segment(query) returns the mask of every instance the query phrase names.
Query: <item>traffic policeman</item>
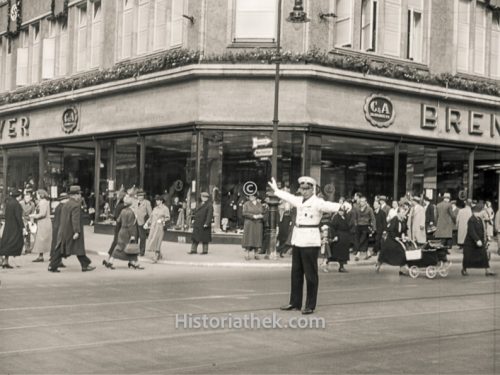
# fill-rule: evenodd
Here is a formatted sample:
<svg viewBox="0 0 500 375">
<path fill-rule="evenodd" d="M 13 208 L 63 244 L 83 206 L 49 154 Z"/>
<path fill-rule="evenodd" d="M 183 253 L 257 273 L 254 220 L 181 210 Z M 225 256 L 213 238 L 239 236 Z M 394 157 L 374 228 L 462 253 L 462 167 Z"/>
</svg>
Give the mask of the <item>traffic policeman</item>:
<svg viewBox="0 0 500 375">
<path fill-rule="evenodd" d="M 302 311 L 303 314 L 309 314 L 313 313 L 316 306 L 318 287 L 319 283 L 318 272 L 318 260 L 321 244 L 321 239 L 319 225 L 323 213 L 330 213 L 337 212 L 340 208 L 340 204 L 323 200 L 315 195 L 316 187 L 316 182 L 313 178 L 306 176 L 298 178 L 299 186 L 299 190 L 302 196 L 296 196 L 279 189 L 276 182 L 273 178 L 269 184 L 278 198 L 288 202 L 297 208 L 296 222 L 293 230 L 291 243 L 293 247 L 292 254 L 291 285 L 291 291 L 289 304 L 281 307 L 281 310 L 300 310 L 302 306 L 303 285 L 305 276 L 307 284 L 307 293 L 305 307 Z"/>
</svg>

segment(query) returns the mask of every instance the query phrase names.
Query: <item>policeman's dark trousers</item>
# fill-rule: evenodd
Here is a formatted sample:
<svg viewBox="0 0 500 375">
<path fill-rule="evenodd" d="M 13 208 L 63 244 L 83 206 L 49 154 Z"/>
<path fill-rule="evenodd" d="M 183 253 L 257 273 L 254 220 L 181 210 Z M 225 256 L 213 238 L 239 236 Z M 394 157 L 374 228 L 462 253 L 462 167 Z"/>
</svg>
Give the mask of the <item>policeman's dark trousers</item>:
<svg viewBox="0 0 500 375">
<path fill-rule="evenodd" d="M 193 241 L 191 247 L 191 252 L 195 253 L 197 250 L 199 242 L 195 241 Z M 202 248 L 203 254 L 207 254 L 208 252 L 208 248 L 209 244 L 207 243 L 202 243 Z"/>
<path fill-rule="evenodd" d="M 137 225 L 139 241 L 139 245 L 140 255 L 144 257 L 146 244 L 147 236 L 147 232 L 145 228 L 144 230 L 144 227 L 140 225 Z"/>
<path fill-rule="evenodd" d="M 291 284 L 290 305 L 299 308 L 303 307 L 302 306 L 304 275 L 307 283 L 307 293 L 305 307 L 314 310 L 316 305 L 319 281 L 318 274 L 318 258 L 320 250 L 320 247 L 298 247 L 294 246 L 292 252 Z"/>
<path fill-rule="evenodd" d="M 60 247 L 56 247 L 54 254 L 50 261 L 49 266 L 49 268 L 54 269 L 58 268 L 60 265 L 62 261 L 63 255 L 61 249 L 60 251 Z M 78 255 L 77 257 L 81 265 L 82 269 L 85 268 L 90 265 L 91 261 L 86 255 Z"/>
</svg>

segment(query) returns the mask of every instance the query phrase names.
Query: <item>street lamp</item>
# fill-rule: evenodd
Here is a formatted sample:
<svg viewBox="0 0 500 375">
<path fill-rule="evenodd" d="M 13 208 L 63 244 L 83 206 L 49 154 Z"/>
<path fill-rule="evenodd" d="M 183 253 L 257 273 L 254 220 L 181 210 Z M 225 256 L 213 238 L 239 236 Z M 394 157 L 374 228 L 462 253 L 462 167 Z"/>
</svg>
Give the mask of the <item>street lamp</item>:
<svg viewBox="0 0 500 375">
<path fill-rule="evenodd" d="M 272 135 L 272 146 L 273 150 L 271 162 L 271 174 L 273 178 L 277 180 L 278 148 L 279 102 L 280 67 L 281 61 L 281 29 L 282 7 L 282 0 L 278 0 L 278 12 L 276 53 L 275 62 L 276 66 L 275 71 L 274 109 Z M 270 242 L 268 252 L 272 251 L 272 257 L 276 259 L 276 231 L 278 220 L 278 209 L 279 199 L 272 194 L 269 198 L 270 214 L 270 225 L 271 229 L 270 236 Z M 296 0 L 292 11 L 287 19 L 288 22 L 297 23 L 304 23 L 310 21 L 304 9 L 302 0 Z"/>
</svg>

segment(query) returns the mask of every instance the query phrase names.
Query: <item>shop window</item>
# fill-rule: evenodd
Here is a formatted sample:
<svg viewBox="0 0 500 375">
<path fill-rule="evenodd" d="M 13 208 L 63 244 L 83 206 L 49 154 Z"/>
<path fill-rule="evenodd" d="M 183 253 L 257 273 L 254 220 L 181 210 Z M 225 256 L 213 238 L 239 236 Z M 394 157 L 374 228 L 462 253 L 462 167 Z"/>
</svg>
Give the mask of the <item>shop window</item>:
<svg viewBox="0 0 500 375">
<path fill-rule="evenodd" d="M 353 16 L 353 0 L 336 0 L 336 11 L 335 13 L 337 17 L 335 27 L 335 46 L 340 47 L 345 47 L 349 48 L 352 47 L 352 38 Z"/>
<path fill-rule="evenodd" d="M 452 199 L 456 199 L 468 195 L 467 189 L 469 176 L 468 175 L 469 153 L 468 151 L 461 149 L 442 147 L 437 147 L 437 191 L 438 200 L 446 191 L 451 194 Z"/>
<path fill-rule="evenodd" d="M 374 0 L 362 0 L 361 11 L 361 48 L 363 51 L 376 52 L 377 41 L 378 13 L 378 1 Z"/>
<path fill-rule="evenodd" d="M 128 189 L 132 187 L 139 187 L 140 145 L 138 138 L 127 138 L 125 139 L 120 139 L 116 141 L 116 184 L 115 186 L 117 190 L 124 189 Z"/>
<path fill-rule="evenodd" d="M 394 143 L 389 142 L 332 136 L 321 136 L 321 172 L 320 181 L 322 192 L 327 200 L 338 201 L 340 197 L 350 198 L 357 192 L 364 194 L 371 202 L 376 195 L 393 196 L 394 166 Z"/>
<path fill-rule="evenodd" d="M 277 21 L 277 10 L 278 2 L 275 0 L 236 0 L 234 42 L 245 41 L 272 42 L 276 41 Z"/>
<path fill-rule="evenodd" d="M 470 8 L 471 4 L 470 0 L 459 0 L 458 5 L 458 27 L 457 34 L 458 39 L 457 44 L 457 69 L 460 71 L 469 71 L 469 47 L 470 25 Z"/>
<path fill-rule="evenodd" d="M 474 158 L 473 195 L 473 199 L 478 200 L 489 201 L 492 203 L 495 213 L 499 207 L 499 201 L 500 185 L 499 181 L 500 173 L 500 153 L 498 152 L 474 151 Z"/>
<path fill-rule="evenodd" d="M 399 164 L 398 173 L 398 199 L 404 195 L 421 196 L 426 196 L 431 199 L 435 199 L 437 186 L 437 147 L 417 144 L 400 144 Z"/>
<path fill-rule="evenodd" d="M 414 61 L 418 62 L 422 62 L 423 50 L 423 11 L 422 4 L 421 0 L 417 1 L 413 0 L 411 4 L 409 4 L 408 15 L 408 28 L 407 33 L 408 37 L 407 42 L 407 58 Z"/>
<path fill-rule="evenodd" d="M 38 188 L 39 174 L 39 149 L 35 147 L 12 149 L 7 152 L 8 157 L 7 162 L 7 185 L 10 187 L 14 187 L 20 189 L 24 188 L 27 183 L 32 179 L 35 184 L 35 188 Z"/>
<path fill-rule="evenodd" d="M 193 197 L 192 182 L 195 177 L 196 143 L 192 143 L 196 141 L 196 137 L 190 132 L 181 133 L 146 136 L 145 141 L 145 174 L 144 189 L 151 199 L 157 194 L 166 196 L 166 204 L 169 208 L 171 213 L 171 227 L 175 229 L 185 229 L 189 225 L 188 218 L 191 206 L 191 201 L 195 202 Z"/>
</svg>

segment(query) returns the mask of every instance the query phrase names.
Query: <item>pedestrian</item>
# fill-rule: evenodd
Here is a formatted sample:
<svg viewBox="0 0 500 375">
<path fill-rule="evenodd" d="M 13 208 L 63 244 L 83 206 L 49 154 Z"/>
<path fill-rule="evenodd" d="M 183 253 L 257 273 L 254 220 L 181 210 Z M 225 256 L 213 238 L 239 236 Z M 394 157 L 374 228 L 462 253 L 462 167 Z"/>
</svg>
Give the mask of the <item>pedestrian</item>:
<svg viewBox="0 0 500 375">
<path fill-rule="evenodd" d="M 491 241 L 493 237 L 494 217 L 494 210 L 493 210 L 491 202 L 487 200 L 486 202 L 485 200 L 484 213 L 486 228 L 486 232 L 488 241 Z"/>
<path fill-rule="evenodd" d="M 375 242 L 373 250 L 375 256 L 380 252 L 382 236 L 385 231 L 387 227 L 387 213 L 383 210 L 382 206 L 378 201 L 374 201 L 374 205 L 375 227 Z M 385 207 L 389 207 L 386 204 Z"/>
<path fill-rule="evenodd" d="M 381 249 L 375 266 L 377 273 L 380 269 L 382 264 L 386 264 L 400 267 L 399 275 L 405 274 L 401 269 L 406 263 L 405 248 L 403 244 L 406 239 L 405 234 L 407 230 L 406 223 L 406 209 L 402 206 L 398 208 L 396 217 L 392 218 L 387 227 L 387 234 L 383 239 L 381 245 Z"/>
<path fill-rule="evenodd" d="M 463 260 L 461 274 L 464 276 L 468 276 L 467 268 L 481 268 L 485 269 L 485 276 L 495 276 L 495 273 L 490 270 L 486 246 L 486 235 L 483 221 L 481 217 L 483 208 L 484 208 L 482 204 L 478 204 L 471 208 L 473 215 L 468 221 L 467 228 L 467 232 L 464 243 Z"/>
<path fill-rule="evenodd" d="M 121 223 L 118 222 L 118 218 L 122 210 L 125 208 L 124 199 L 126 196 L 126 194 L 124 190 L 120 190 L 117 194 L 117 200 L 113 214 L 113 218 L 115 221 L 113 240 L 110 247 L 108 251 L 108 255 L 110 258 L 116 246 L 118 239 L 118 234 L 120 230 Z"/>
<path fill-rule="evenodd" d="M 338 211 L 341 206 L 337 203 L 325 201 L 314 194 L 315 190 L 316 182 L 312 177 L 306 176 L 302 176 L 298 180 L 302 197 L 298 197 L 279 189 L 273 177 L 269 185 L 277 197 L 287 201 L 297 208 L 297 213 L 295 225 L 292 235 L 292 246 L 291 291 L 288 305 L 282 306 L 280 310 L 300 310 L 302 306 L 302 300 L 304 279 L 304 275 L 307 283 L 307 294 L 305 307 L 301 314 L 309 314 L 313 313 L 316 307 L 319 282 L 318 271 L 318 260 L 321 244 L 321 237 L 319 227 L 320 222 L 323 213 L 333 213 Z"/>
<path fill-rule="evenodd" d="M 86 256 L 82 215 L 82 205 L 81 188 L 77 185 L 71 185 L 69 191 L 69 200 L 62 206 L 61 213 L 60 225 L 57 237 L 57 243 L 55 252 L 48 269 L 51 272 L 60 272 L 58 268 L 62 259 L 72 255 L 76 255 L 81 266 L 82 272 L 86 272 L 95 270 L 95 266 L 91 266 L 91 260 Z"/>
<path fill-rule="evenodd" d="M 344 266 L 349 262 L 349 250 L 351 243 L 352 230 L 354 225 L 351 214 L 350 215 L 351 205 L 345 201 L 341 206 L 337 214 L 335 214 L 331 220 L 330 225 L 331 240 L 330 242 L 331 256 L 326 262 L 339 262 L 339 267 L 338 272 L 344 273 L 348 272 Z"/>
<path fill-rule="evenodd" d="M 46 190 L 40 189 L 36 191 L 37 205 L 36 212 L 30 215 L 29 216 L 30 220 L 34 220 L 36 223 L 37 229 L 34 242 L 33 252 L 39 254 L 37 258 L 32 261 L 35 262 L 44 262 L 44 253 L 48 252 L 50 254 L 52 239 L 52 222 L 50 216 L 50 205 L 49 196 Z"/>
<path fill-rule="evenodd" d="M 5 202 L 5 209 L 4 213 L 5 219 L 3 234 L 0 243 L 0 256 L 2 256 L 2 268 L 7 269 L 11 269 L 14 267 L 9 264 L 9 257 L 16 257 L 21 255 L 24 243 L 23 232 L 25 230 L 23 219 L 23 209 L 19 202 L 23 199 L 22 190 L 13 189 Z"/>
<path fill-rule="evenodd" d="M 248 194 L 248 200 L 243 205 L 244 226 L 243 231 L 242 246 L 245 250 L 245 259 L 250 261 L 250 252 L 254 250 L 254 259 L 259 260 L 258 252 L 261 250 L 263 241 L 263 230 L 264 208 L 262 204 L 257 199 L 256 194 Z"/>
<path fill-rule="evenodd" d="M 410 240 L 414 241 L 418 245 L 422 245 L 426 243 L 427 239 L 425 227 L 425 210 L 421 203 L 422 201 L 421 197 L 417 196 L 412 197 L 413 205 L 411 209 L 409 214 L 408 227 L 409 236 Z"/>
<path fill-rule="evenodd" d="M 131 254 L 127 253 L 126 249 L 129 243 L 136 241 L 137 235 L 137 226 L 135 213 L 131 208 L 133 201 L 131 197 L 127 196 L 123 199 L 124 208 L 121 211 L 117 219 L 117 224 L 119 224 L 120 229 L 118 233 L 116 245 L 111 255 L 107 260 L 103 260 L 103 265 L 109 269 L 115 269 L 114 264 L 114 260 L 116 259 L 128 261 L 128 268 L 138 269 L 140 270 L 144 269 L 138 262 L 138 254 Z"/>
<path fill-rule="evenodd" d="M 287 201 L 281 200 L 278 207 L 279 216 L 278 233 L 277 240 L 278 244 L 277 251 L 281 257 L 285 256 L 283 254 L 288 250 L 287 241 L 292 223 L 291 216 L 292 205 Z M 282 190 L 289 192 L 290 190 L 286 187 Z"/>
<path fill-rule="evenodd" d="M 68 201 L 69 197 L 67 193 L 63 192 L 58 196 L 58 203 L 54 210 L 54 217 L 52 225 L 52 233 L 51 248 L 49 262 L 54 258 L 57 241 L 58 229 L 59 231 L 61 220 L 61 214 L 62 206 Z M 56 268 L 63 268 L 67 267 L 63 264 L 62 259 Z"/>
<path fill-rule="evenodd" d="M 365 260 L 370 258 L 372 256 L 368 251 L 368 244 L 370 236 L 375 232 L 376 223 L 375 222 L 375 217 L 372 208 L 368 204 L 365 196 L 361 195 L 358 200 L 358 207 L 353 209 L 353 218 L 355 229 L 354 245 L 356 254 L 354 260 L 358 261 L 360 257 L 360 253 L 365 253 Z"/>
<path fill-rule="evenodd" d="M 24 189 L 23 198 L 20 202 L 21 206 L 23 210 L 23 220 L 25 231 L 23 231 L 24 235 L 23 234 L 24 240 L 24 253 L 28 254 L 32 252 L 32 248 L 34 241 L 34 237 L 30 227 L 30 220 L 29 215 L 35 213 L 36 207 L 35 203 L 33 201 L 32 191 L 30 187 L 26 189 Z"/>
<path fill-rule="evenodd" d="M 457 228 L 457 244 L 461 249 L 464 243 L 467 232 L 467 228 L 468 222 L 473 213 L 471 208 L 472 204 L 472 199 L 467 199 L 465 202 L 465 206 L 458 211 L 456 222 Z"/>
<path fill-rule="evenodd" d="M 397 201 L 392 201 L 391 207 L 387 215 L 387 222 L 390 222 L 392 219 L 393 218 L 397 216 L 397 212 L 399 205 Z"/>
<path fill-rule="evenodd" d="M 444 246 L 451 247 L 452 243 L 452 233 L 454 225 L 454 221 L 451 203 L 450 202 L 451 197 L 449 193 L 443 193 L 443 199 L 436 207 L 436 225 L 437 229 L 434 235 L 436 239 L 440 239 Z"/>
<path fill-rule="evenodd" d="M 139 243 L 140 255 L 144 257 L 146 247 L 147 231 L 144 227 L 144 225 L 152 214 L 152 207 L 150 201 L 145 198 L 145 193 L 142 189 L 138 189 L 136 193 L 136 198 L 137 198 L 133 204 L 132 209 L 136 215 L 138 231 L 139 239 Z"/>
<path fill-rule="evenodd" d="M 450 201 L 452 214 L 453 221 L 452 242 L 452 246 L 456 246 L 458 242 L 458 233 L 457 218 L 459 210 L 457 206 L 457 202 L 456 200 L 452 200 Z"/>
<path fill-rule="evenodd" d="M 213 206 L 209 199 L 210 195 L 206 192 L 202 192 L 200 195 L 201 203 L 193 212 L 193 222 L 192 243 L 190 252 L 187 254 L 197 254 L 197 248 L 199 243 L 202 242 L 202 255 L 208 254 L 209 243 L 211 242 L 211 229 L 213 217 Z"/>
<path fill-rule="evenodd" d="M 435 233 L 437 229 L 436 224 L 436 206 L 433 204 L 431 199 L 426 195 L 424 198 L 425 220 L 426 236 L 427 240 L 433 240 L 435 236 Z"/>
<path fill-rule="evenodd" d="M 384 195 L 380 195 L 378 201 L 380 205 L 381 210 L 385 212 L 386 215 L 385 216 L 389 215 L 391 208 L 387 203 L 387 197 Z"/>
<path fill-rule="evenodd" d="M 164 196 L 156 195 L 154 199 L 156 204 L 152 211 L 151 215 L 148 219 L 145 224 L 147 229 L 149 227 L 149 235 L 146 242 L 146 250 L 154 252 L 153 262 L 156 263 L 162 258 L 161 251 L 161 245 L 163 240 L 165 227 L 166 223 L 170 220 L 170 213 L 168 207 L 164 203 Z"/>
<path fill-rule="evenodd" d="M 497 239 L 497 254 L 500 255 L 500 206 L 498 210 L 496 213 L 494 221 L 494 233 Z"/>
</svg>

